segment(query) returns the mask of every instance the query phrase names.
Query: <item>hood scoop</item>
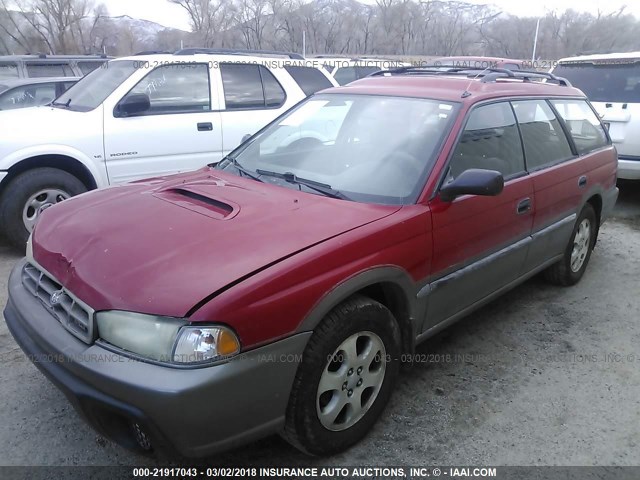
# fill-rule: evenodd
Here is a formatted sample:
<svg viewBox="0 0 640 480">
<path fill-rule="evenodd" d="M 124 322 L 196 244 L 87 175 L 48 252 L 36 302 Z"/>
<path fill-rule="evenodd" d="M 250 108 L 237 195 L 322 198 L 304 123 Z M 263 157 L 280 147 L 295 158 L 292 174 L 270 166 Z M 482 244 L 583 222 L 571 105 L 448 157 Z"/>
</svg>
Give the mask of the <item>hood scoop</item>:
<svg viewBox="0 0 640 480">
<path fill-rule="evenodd" d="M 156 197 L 192 211 L 219 220 L 226 220 L 235 217 L 241 208 L 237 205 L 225 200 L 214 198 L 203 188 L 199 188 L 194 185 L 183 185 L 158 191 L 153 194 Z"/>
</svg>

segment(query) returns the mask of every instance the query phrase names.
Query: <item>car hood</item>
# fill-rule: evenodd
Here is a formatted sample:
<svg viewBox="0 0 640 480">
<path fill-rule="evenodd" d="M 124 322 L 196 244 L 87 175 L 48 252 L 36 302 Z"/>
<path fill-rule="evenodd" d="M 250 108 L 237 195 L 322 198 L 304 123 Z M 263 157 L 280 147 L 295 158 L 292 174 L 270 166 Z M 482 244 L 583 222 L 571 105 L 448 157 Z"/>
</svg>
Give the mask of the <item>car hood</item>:
<svg viewBox="0 0 640 480">
<path fill-rule="evenodd" d="M 202 300 L 281 260 L 321 242 L 389 215 L 401 208 L 343 201 L 258 182 L 211 169 L 204 169 L 194 173 L 126 185 L 88 193 L 66 201 L 44 212 L 33 234 L 33 252 L 35 260 L 67 289 L 96 310 L 124 310 L 168 316 L 183 317 Z"/>
</svg>

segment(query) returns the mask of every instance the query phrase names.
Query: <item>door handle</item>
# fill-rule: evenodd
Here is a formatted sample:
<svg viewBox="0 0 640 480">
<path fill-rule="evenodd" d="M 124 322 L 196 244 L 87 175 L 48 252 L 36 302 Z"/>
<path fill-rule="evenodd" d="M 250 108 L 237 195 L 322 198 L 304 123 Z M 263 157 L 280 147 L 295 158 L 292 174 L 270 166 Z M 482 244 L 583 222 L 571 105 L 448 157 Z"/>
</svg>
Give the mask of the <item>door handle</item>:
<svg viewBox="0 0 640 480">
<path fill-rule="evenodd" d="M 587 185 L 587 176 L 581 176 L 578 181 L 578 184 L 581 189 Z"/>
<path fill-rule="evenodd" d="M 206 122 L 202 123 L 198 123 L 197 126 L 198 131 L 212 131 L 213 129 L 213 124 L 210 122 Z"/>
<path fill-rule="evenodd" d="M 532 206 L 531 199 L 529 198 L 525 198 L 518 203 L 517 208 L 517 214 L 520 215 L 524 214 L 531 210 L 531 204 Z"/>
</svg>

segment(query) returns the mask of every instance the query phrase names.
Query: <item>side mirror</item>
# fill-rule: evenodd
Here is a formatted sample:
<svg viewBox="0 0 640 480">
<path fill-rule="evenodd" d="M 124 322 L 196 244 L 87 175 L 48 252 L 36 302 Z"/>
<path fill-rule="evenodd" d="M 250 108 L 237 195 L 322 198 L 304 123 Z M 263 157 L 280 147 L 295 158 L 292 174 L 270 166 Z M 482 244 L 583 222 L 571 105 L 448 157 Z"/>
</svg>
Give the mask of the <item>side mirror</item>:
<svg viewBox="0 0 640 480">
<path fill-rule="evenodd" d="M 453 181 L 440 189 L 440 196 L 443 201 L 448 202 L 453 201 L 457 196 L 468 194 L 486 196 L 496 196 L 502 192 L 504 185 L 504 179 L 501 173 L 493 170 L 477 169 L 468 169 L 463 172 Z"/>
<path fill-rule="evenodd" d="M 245 142 L 250 138 L 251 138 L 252 135 L 250 134 L 246 134 L 242 137 L 241 142 L 241 144 Z"/>
<path fill-rule="evenodd" d="M 149 96 L 143 93 L 138 94 L 133 94 L 125 96 L 116 107 L 116 112 L 118 117 L 124 117 L 133 116 L 150 110 L 151 106 Z"/>
</svg>

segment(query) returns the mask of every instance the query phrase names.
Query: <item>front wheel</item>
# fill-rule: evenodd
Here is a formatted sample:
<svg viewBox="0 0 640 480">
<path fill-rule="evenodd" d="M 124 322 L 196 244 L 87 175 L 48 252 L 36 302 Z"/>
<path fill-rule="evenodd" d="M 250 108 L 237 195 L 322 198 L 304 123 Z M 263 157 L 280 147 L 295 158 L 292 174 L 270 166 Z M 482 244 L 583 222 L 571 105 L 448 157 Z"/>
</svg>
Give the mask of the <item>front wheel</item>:
<svg viewBox="0 0 640 480">
<path fill-rule="evenodd" d="M 597 230 L 597 218 L 594 209 L 590 204 L 586 204 L 577 219 L 572 235 L 561 260 L 547 269 L 545 273 L 546 280 L 554 284 L 568 286 L 576 284 L 583 276 L 590 258 L 596 238 Z"/>
<path fill-rule="evenodd" d="M 0 200 L 0 222 L 4 234 L 12 245 L 17 248 L 23 250 L 29 235 L 33 229 L 41 213 L 46 209 L 71 197 L 87 191 L 85 185 L 76 177 L 64 171 L 54 168 L 44 167 L 26 171 L 12 179 L 5 189 Z"/>
<path fill-rule="evenodd" d="M 397 323 L 390 311 L 381 304 L 366 297 L 358 296 L 344 302 L 336 307 L 320 324 L 309 341 L 295 379 L 288 406 L 284 436 L 294 446 L 307 453 L 315 455 L 325 455 L 342 451 L 359 441 L 373 425 L 382 412 L 388 401 L 399 373 L 400 333 Z"/>
</svg>

